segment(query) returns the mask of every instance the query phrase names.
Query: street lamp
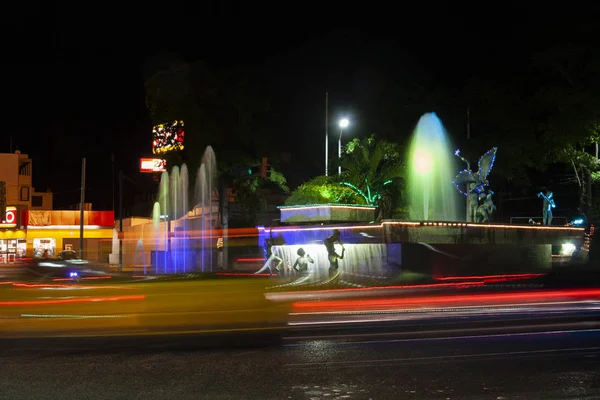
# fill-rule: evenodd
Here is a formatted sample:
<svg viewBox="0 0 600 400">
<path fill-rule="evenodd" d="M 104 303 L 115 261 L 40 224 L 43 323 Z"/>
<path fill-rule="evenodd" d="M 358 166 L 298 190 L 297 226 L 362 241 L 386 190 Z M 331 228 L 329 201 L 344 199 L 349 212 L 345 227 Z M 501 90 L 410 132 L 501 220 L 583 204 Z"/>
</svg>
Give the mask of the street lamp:
<svg viewBox="0 0 600 400">
<path fill-rule="evenodd" d="M 340 131 L 340 133 L 338 143 L 338 161 L 341 161 L 341 142 L 343 131 L 349 124 L 349 120 L 345 118 L 344 118 L 339 121 Z M 338 167 L 338 175 L 341 175 L 341 163 Z"/>
</svg>

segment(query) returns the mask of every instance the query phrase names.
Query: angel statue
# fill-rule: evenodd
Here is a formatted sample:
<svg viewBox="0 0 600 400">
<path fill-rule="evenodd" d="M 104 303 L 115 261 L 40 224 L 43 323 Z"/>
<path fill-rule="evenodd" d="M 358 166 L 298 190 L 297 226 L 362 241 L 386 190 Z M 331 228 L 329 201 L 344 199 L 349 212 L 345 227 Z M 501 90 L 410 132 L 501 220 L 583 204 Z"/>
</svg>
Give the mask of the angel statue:
<svg viewBox="0 0 600 400">
<path fill-rule="evenodd" d="M 467 168 L 460 172 L 452 182 L 457 188 L 459 192 L 467 197 L 467 222 L 476 222 L 477 218 L 477 212 L 479 204 L 479 198 L 480 194 L 485 193 L 485 187 L 489 185 L 487 178 L 493 167 L 498 147 L 494 147 L 481 156 L 478 162 L 478 171 L 474 173 L 471 169 L 470 164 L 464 157 L 460 155 L 460 150 L 456 150 L 454 154 L 467 164 Z"/>
<path fill-rule="evenodd" d="M 483 223 L 489 222 L 491 216 L 496 209 L 496 207 L 493 202 L 492 197 L 494 193 L 492 190 L 486 190 L 485 192 L 480 194 L 479 197 L 480 203 L 477 208 L 476 217 L 476 222 Z"/>
</svg>

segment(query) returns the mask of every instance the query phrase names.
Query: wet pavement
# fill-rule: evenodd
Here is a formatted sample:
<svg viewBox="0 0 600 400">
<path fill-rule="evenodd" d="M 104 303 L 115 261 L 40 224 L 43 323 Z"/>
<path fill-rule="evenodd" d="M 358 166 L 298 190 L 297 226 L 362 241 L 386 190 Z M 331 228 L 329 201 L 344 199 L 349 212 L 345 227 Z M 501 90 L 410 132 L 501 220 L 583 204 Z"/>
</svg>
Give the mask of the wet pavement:
<svg viewBox="0 0 600 400">
<path fill-rule="evenodd" d="M 163 337 L 152 345 L 139 340 L 135 342 L 109 343 L 102 339 L 90 339 L 87 348 L 69 349 L 68 343 L 59 350 L 44 341 L 32 340 L 13 348 L 4 343 L 0 368 L 0 399 L 308 399 L 583 399 L 600 398 L 600 331 L 593 329 L 575 332 L 561 331 L 479 336 L 475 335 L 461 338 L 393 339 L 380 340 L 373 338 L 352 342 L 333 340 L 273 341 L 272 345 L 264 347 L 244 346 L 221 350 L 202 350 L 194 347 L 194 338 L 187 337 L 185 346 L 178 337 Z"/>
</svg>

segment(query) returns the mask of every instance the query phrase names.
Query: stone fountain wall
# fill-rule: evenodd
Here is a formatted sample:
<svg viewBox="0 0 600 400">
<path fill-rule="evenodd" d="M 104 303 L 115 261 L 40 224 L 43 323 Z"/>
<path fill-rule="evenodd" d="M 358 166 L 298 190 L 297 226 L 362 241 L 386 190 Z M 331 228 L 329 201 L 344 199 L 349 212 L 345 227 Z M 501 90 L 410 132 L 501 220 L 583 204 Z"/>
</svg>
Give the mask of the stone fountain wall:
<svg viewBox="0 0 600 400">
<path fill-rule="evenodd" d="M 263 229 L 262 239 L 269 235 L 285 246 L 317 245 L 323 247 L 323 239 L 330 235 L 335 228 L 341 230 L 341 239 L 347 248 L 358 245 L 370 244 L 374 246 L 384 243 L 387 247 L 385 253 L 388 260 L 387 265 L 404 270 L 437 276 L 521 273 L 537 272 L 550 269 L 563 244 L 572 243 L 579 249 L 584 248 L 585 234 L 584 229 L 569 227 L 552 227 L 521 225 L 451 223 L 445 222 L 412 222 L 391 220 L 378 224 L 358 224 L 297 226 L 293 227 L 285 226 Z"/>
</svg>

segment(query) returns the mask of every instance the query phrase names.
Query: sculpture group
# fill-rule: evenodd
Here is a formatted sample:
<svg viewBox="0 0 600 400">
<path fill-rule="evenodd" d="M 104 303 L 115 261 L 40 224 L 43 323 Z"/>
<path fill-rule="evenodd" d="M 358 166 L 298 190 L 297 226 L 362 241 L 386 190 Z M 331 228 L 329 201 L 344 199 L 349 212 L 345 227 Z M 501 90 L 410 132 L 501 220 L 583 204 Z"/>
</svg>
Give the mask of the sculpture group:
<svg viewBox="0 0 600 400">
<path fill-rule="evenodd" d="M 479 158 L 478 165 L 478 169 L 476 172 L 472 171 L 469 161 L 461 155 L 459 150 L 455 150 L 455 155 L 467 164 L 467 168 L 461 171 L 452 182 L 460 192 L 467 197 L 467 222 L 485 223 L 490 221 L 492 215 L 496 209 L 492 199 L 494 192 L 488 187 L 489 185 L 487 178 L 493 167 L 497 152 L 497 147 L 494 147 Z"/>
</svg>

